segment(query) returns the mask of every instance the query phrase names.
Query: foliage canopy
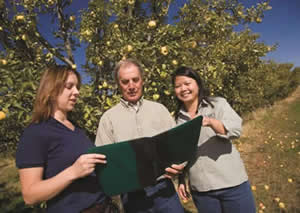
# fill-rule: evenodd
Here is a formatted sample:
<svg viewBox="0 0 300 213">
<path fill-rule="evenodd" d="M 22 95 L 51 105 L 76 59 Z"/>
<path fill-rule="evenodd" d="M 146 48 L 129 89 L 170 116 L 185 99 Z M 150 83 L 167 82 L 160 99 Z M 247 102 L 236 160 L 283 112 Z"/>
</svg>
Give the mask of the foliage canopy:
<svg viewBox="0 0 300 213">
<path fill-rule="evenodd" d="M 41 72 L 48 64 L 63 63 L 76 68 L 75 53 L 80 45 L 85 46 L 86 56 L 85 64 L 80 69 L 90 77 L 90 81 L 81 90 L 81 98 L 75 111 L 72 116 L 93 138 L 102 113 L 119 101 L 120 96 L 112 74 L 115 63 L 124 58 L 135 58 L 141 62 L 145 71 L 145 97 L 163 103 L 173 112 L 175 103 L 170 77 L 175 68 L 182 65 L 193 67 L 198 70 L 203 79 L 208 85 L 213 95 L 225 96 L 236 110 L 242 114 L 263 105 L 271 104 L 278 98 L 284 97 L 300 83 L 291 76 L 297 76 L 291 70 L 294 65 L 263 61 L 262 57 L 271 51 L 275 50 L 276 46 L 270 46 L 258 41 L 259 36 L 246 27 L 251 22 L 261 23 L 265 11 L 272 9 L 268 2 L 262 2 L 248 8 L 236 0 L 186 0 L 172 18 L 171 8 L 177 7 L 179 1 L 171 0 L 162 1 L 152 0 L 90 0 L 88 7 L 75 14 L 71 12 L 72 0 L 24 0 L 8 1 L 0 0 L 0 107 L 7 117 L 0 121 L 1 149 L 14 149 L 22 130 L 30 121 L 33 102 Z M 51 28 L 43 29 L 43 17 L 52 17 Z M 242 30 L 236 30 L 238 26 Z"/>
</svg>

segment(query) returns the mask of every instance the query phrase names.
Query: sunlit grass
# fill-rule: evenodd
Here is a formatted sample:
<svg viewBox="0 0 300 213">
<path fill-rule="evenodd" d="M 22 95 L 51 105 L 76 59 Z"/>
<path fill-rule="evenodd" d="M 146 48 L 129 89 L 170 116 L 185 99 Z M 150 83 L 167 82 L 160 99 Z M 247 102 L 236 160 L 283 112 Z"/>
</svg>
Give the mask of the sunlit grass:
<svg viewBox="0 0 300 213">
<path fill-rule="evenodd" d="M 0 176 L 0 212 L 9 212 L 14 209 L 18 206 L 23 202 L 20 191 L 20 185 L 18 179 L 17 171 L 12 158 L 7 158 L 1 157 L 0 166 L 1 175 Z"/>
<path fill-rule="evenodd" d="M 251 148 L 241 153 L 246 165 L 251 183 L 257 206 L 257 212 L 300 212 L 300 166 L 299 162 L 300 158 L 300 138 L 299 134 L 300 114 L 300 93 L 298 89 L 294 96 L 293 102 L 289 99 L 279 102 L 265 112 L 259 119 L 251 120 L 245 126 L 249 125 L 254 134 L 249 134 L 246 138 L 242 137 L 239 141 L 239 147 L 243 148 L 246 142 L 251 144 Z"/>
<path fill-rule="evenodd" d="M 13 156 L 9 155 L 0 154 L 0 213 L 40 213 L 44 212 L 39 206 L 33 207 L 25 206 L 21 193 L 21 189 L 19 181 L 18 171 L 15 165 L 15 161 Z"/>
</svg>

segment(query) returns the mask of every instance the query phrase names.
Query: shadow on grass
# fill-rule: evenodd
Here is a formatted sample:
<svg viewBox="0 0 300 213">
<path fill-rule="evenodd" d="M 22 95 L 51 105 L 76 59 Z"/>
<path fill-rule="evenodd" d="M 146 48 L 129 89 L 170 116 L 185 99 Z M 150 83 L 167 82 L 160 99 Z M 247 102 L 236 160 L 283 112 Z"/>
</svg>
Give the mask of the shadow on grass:
<svg viewBox="0 0 300 213">
<path fill-rule="evenodd" d="M 9 200 L 0 200 L 0 213 L 46 213 L 45 209 L 42 209 L 38 207 L 30 207 L 26 206 L 23 200 L 17 201 L 19 202 L 14 203 L 13 208 Z"/>
<path fill-rule="evenodd" d="M 22 197 L 21 192 L 18 192 L 8 191 L 6 184 L 2 183 L 0 185 L 0 195 L 1 193 L 0 200 L 0 213 L 44 213 L 46 212 L 45 209 L 41 209 L 40 207 L 36 206 L 33 207 L 27 206 L 25 204 Z"/>
</svg>

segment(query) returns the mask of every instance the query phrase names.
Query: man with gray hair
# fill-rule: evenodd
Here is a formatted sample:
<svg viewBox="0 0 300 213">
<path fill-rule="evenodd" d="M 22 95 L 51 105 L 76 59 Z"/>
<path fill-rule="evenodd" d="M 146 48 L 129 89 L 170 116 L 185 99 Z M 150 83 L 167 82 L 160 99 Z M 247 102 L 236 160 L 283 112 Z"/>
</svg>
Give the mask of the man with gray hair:
<svg viewBox="0 0 300 213">
<path fill-rule="evenodd" d="M 95 145 L 100 146 L 143 137 L 151 137 L 155 135 L 168 130 L 174 127 L 175 123 L 166 107 L 161 104 L 147 100 L 143 98 L 143 71 L 140 63 L 132 59 L 127 59 L 119 62 L 114 69 L 115 74 L 115 78 L 118 84 L 122 97 L 119 103 L 104 113 L 100 120 L 97 132 Z M 130 192 L 122 195 L 122 201 L 125 212 L 132 213 L 142 213 L 146 212 L 161 213 L 183 213 L 184 211 L 172 182 L 169 178 L 179 173 L 183 169 L 183 165 L 173 165 L 172 167 L 166 168 L 166 172 L 165 176 L 158 179 L 156 184 L 134 192 Z"/>
</svg>

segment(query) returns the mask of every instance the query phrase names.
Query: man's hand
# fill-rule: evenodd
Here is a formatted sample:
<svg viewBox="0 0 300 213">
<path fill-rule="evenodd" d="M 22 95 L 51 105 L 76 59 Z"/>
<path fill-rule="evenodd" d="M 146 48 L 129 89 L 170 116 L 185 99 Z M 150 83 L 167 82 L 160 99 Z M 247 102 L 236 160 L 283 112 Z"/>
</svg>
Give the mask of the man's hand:
<svg viewBox="0 0 300 213">
<path fill-rule="evenodd" d="M 171 167 L 169 167 L 165 169 L 166 173 L 163 175 L 167 178 L 170 178 L 171 179 L 177 175 L 182 174 L 183 170 L 185 166 L 185 164 L 172 164 Z"/>
</svg>

